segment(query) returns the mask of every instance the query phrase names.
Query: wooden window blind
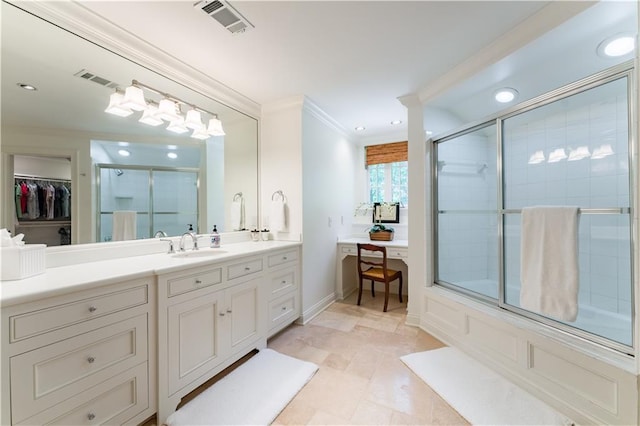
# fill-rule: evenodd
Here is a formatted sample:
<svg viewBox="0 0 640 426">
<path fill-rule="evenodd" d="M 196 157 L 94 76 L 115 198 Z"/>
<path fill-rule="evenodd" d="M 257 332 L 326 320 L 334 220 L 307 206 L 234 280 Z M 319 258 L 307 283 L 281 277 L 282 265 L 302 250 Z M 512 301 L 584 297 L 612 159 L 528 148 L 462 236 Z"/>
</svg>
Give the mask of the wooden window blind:
<svg viewBox="0 0 640 426">
<path fill-rule="evenodd" d="M 365 147 L 366 151 L 366 166 L 378 164 L 406 161 L 408 160 L 408 144 L 407 140 L 402 142 L 397 142 L 377 145 L 373 145 Z"/>
</svg>

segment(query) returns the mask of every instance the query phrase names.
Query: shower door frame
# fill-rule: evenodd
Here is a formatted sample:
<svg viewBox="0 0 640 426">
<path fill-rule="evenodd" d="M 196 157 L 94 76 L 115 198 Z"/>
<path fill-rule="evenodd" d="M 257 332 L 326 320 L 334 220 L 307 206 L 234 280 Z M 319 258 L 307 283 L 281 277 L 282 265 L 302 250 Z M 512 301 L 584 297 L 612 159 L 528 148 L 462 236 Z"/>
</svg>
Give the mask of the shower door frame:
<svg viewBox="0 0 640 426">
<path fill-rule="evenodd" d="M 102 213 L 101 206 L 101 175 L 100 171 L 103 169 L 114 169 L 148 171 L 149 175 L 149 181 L 148 185 L 149 189 L 148 195 L 149 199 L 149 238 L 153 237 L 154 233 L 153 224 L 154 209 L 153 202 L 154 187 L 153 171 L 185 172 L 194 173 L 196 177 L 196 220 L 194 224 L 198 229 L 200 217 L 200 172 L 198 168 L 178 167 L 145 166 L 131 165 L 120 165 L 107 163 L 96 164 L 96 222 L 96 239 L 99 239 L 101 234 L 101 217 Z M 166 212 L 157 214 L 177 214 L 181 212 Z"/>
<path fill-rule="evenodd" d="M 585 339 L 623 353 L 633 355 L 638 344 L 636 337 L 636 311 L 635 300 L 636 272 L 639 266 L 636 259 L 637 225 L 637 217 L 636 194 L 638 190 L 637 179 L 637 165 L 633 162 L 637 157 L 636 146 L 637 130 L 635 92 L 636 72 L 633 59 L 610 68 L 517 105 L 480 120 L 473 122 L 427 140 L 431 161 L 431 223 L 433 234 L 431 247 L 432 283 L 471 297 L 482 302 Z M 505 218 L 507 214 L 519 213 L 520 209 L 504 209 L 503 130 L 503 120 L 622 78 L 626 78 L 627 86 L 628 165 L 629 169 L 629 208 L 603 208 L 581 209 L 581 212 L 592 214 L 629 214 L 631 270 L 631 346 L 586 331 L 506 303 L 505 274 L 505 243 L 504 238 Z M 438 152 L 439 144 L 493 125 L 496 125 L 496 150 L 497 206 L 496 210 L 498 235 L 498 295 L 497 299 L 472 291 L 439 279 L 438 226 Z"/>
</svg>

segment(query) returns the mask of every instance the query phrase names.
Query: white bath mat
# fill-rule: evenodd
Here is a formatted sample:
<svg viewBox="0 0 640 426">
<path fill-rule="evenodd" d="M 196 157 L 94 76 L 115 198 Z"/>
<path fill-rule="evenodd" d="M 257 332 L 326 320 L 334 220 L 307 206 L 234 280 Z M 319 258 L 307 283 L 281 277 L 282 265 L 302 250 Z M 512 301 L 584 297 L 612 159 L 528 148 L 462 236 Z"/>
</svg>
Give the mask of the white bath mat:
<svg viewBox="0 0 640 426">
<path fill-rule="evenodd" d="M 269 349 L 264 349 L 250 359 L 172 414 L 167 420 L 167 426 L 196 425 L 269 425 L 319 369 L 317 365 L 281 354 Z"/>
<path fill-rule="evenodd" d="M 434 350 L 406 355 L 400 359 L 417 375 L 473 425 L 572 425 L 571 420 L 560 414 L 544 403 L 482 364 L 454 348 L 447 347 Z"/>
</svg>

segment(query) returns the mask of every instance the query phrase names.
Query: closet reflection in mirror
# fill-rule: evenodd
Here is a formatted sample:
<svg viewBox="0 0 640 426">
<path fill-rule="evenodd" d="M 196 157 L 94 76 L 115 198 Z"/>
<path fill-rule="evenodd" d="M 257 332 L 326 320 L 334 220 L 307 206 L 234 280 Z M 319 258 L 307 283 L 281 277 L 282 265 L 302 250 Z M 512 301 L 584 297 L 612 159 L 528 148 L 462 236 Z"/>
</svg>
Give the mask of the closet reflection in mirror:
<svg viewBox="0 0 640 426">
<path fill-rule="evenodd" d="M 221 232 L 232 232 L 230 212 L 235 193 L 242 193 L 244 202 L 244 229 L 257 225 L 257 121 L 204 95 L 98 46 L 7 3 L 2 1 L 2 69 L 1 128 L 3 164 L 2 213 L 0 226 L 23 233 L 26 222 L 15 214 L 15 173 L 54 179 L 37 168 L 22 170 L 14 160 L 23 156 L 46 158 L 66 157 L 73 194 L 70 199 L 71 243 L 86 243 L 112 240 L 112 211 L 136 210 L 136 238 L 150 238 L 158 230 L 176 236 L 187 230 L 190 223 L 198 233 L 209 233 L 215 223 Z M 126 118 L 104 113 L 115 86 L 124 90 L 134 80 L 216 114 L 224 126 L 225 136 L 212 136 L 205 140 L 190 138 L 191 133 L 177 134 L 167 131 L 168 121 L 155 127 L 139 122 L 143 112 L 135 112 Z M 132 198 L 128 204 L 123 197 L 109 206 L 101 197 L 115 188 L 106 188 L 98 166 L 124 171 L 118 178 L 118 191 L 134 188 L 135 197 L 144 196 L 148 203 Z M 133 178 L 134 171 L 146 172 L 146 190 Z M 37 236 L 25 232 L 26 243 L 41 243 Z M 180 185 L 184 178 L 190 186 L 189 196 Z M 145 92 L 145 98 L 158 102 L 158 95 Z M 124 149 L 131 154 L 127 158 L 118 154 L 118 149 Z M 30 84 L 38 90 L 25 90 L 20 84 Z"/>
</svg>

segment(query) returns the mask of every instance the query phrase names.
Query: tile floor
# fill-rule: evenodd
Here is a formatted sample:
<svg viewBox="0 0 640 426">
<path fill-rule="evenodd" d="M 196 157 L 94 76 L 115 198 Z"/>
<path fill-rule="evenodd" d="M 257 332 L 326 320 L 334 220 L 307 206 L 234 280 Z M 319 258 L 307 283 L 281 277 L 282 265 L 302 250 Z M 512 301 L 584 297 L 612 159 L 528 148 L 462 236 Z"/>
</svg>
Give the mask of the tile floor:
<svg viewBox="0 0 640 426">
<path fill-rule="evenodd" d="M 404 365 L 399 357 L 409 353 L 434 349 L 444 346 L 439 340 L 417 328 L 405 325 L 406 303 L 400 304 L 397 299 L 390 298 L 388 313 L 382 312 L 383 297 L 380 293 L 375 299 L 365 292 L 361 306 L 355 304 L 355 294 L 344 301 L 335 303 L 305 326 L 292 325 L 269 340 L 268 346 L 282 353 L 318 364 L 320 368 L 316 374 L 274 421 L 274 425 L 388 425 L 465 425 L 469 424 L 452 408 Z"/>
</svg>

